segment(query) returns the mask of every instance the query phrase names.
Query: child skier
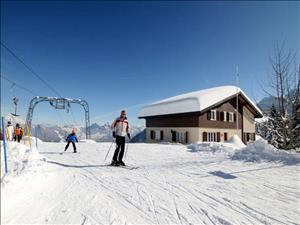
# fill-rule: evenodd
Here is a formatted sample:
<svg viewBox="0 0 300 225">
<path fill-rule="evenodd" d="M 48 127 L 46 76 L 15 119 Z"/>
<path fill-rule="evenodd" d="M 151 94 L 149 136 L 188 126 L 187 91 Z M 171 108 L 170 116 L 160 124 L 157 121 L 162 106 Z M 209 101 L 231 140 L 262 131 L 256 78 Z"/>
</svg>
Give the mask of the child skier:
<svg viewBox="0 0 300 225">
<path fill-rule="evenodd" d="M 113 133 L 113 137 L 117 139 L 116 140 L 117 147 L 114 154 L 111 165 L 114 166 L 125 166 L 125 164 L 122 160 L 124 154 L 125 146 L 125 136 L 127 135 L 130 140 L 130 136 L 128 122 L 126 115 L 126 111 L 122 109 L 121 114 L 119 118 L 115 119 L 112 125 Z"/>
<path fill-rule="evenodd" d="M 68 142 L 66 146 L 65 145 L 65 150 L 64 150 L 65 152 L 68 148 L 70 143 L 72 143 L 74 151 L 74 153 L 78 152 L 76 151 L 76 147 L 75 142 L 78 142 L 78 140 L 76 136 L 76 132 L 75 129 L 72 129 L 72 130 L 71 134 L 68 135 L 66 139 L 67 143 Z"/>
</svg>

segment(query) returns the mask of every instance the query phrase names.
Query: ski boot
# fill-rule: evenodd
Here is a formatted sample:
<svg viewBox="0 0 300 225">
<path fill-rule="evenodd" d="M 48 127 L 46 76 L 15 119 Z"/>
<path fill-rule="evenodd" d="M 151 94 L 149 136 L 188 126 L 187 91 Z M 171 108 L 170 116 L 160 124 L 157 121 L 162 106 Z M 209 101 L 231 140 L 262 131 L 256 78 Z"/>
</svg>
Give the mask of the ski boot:
<svg viewBox="0 0 300 225">
<path fill-rule="evenodd" d="M 124 162 L 122 161 L 118 161 L 118 165 L 121 166 L 126 166 Z"/>
<path fill-rule="evenodd" d="M 110 165 L 111 166 L 119 166 L 118 162 L 113 160 Z"/>
</svg>

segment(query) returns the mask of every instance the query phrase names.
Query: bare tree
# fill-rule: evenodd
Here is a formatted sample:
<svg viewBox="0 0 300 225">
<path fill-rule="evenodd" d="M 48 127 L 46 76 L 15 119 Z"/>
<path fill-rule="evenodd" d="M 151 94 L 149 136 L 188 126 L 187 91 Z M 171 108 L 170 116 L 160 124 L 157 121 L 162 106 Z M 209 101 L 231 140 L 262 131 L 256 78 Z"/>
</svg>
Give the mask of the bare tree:
<svg viewBox="0 0 300 225">
<path fill-rule="evenodd" d="M 276 97 L 277 105 L 277 117 L 276 115 L 277 131 L 278 135 L 277 140 L 280 144 L 279 147 L 285 149 L 291 148 L 291 143 L 293 143 L 292 132 L 293 127 L 295 127 L 293 116 L 288 114 L 291 108 L 293 113 L 293 111 L 299 103 L 299 78 L 298 74 L 296 75 L 290 71 L 291 65 L 295 58 L 296 54 L 291 50 L 285 52 L 284 45 L 280 46 L 275 44 L 273 55 L 270 57 L 270 61 L 273 71 L 272 80 L 270 85 L 274 96 Z"/>
<path fill-rule="evenodd" d="M 278 108 L 280 115 L 286 115 L 287 106 L 287 102 L 286 99 L 287 93 L 290 88 L 290 66 L 293 61 L 295 58 L 295 53 L 291 50 L 290 49 L 287 53 L 284 49 L 284 45 L 280 46 L 277 44 L 274 48 L 274 52 L 272 56 L 270 58 L 271 65 L 273 70 L 273 78 L 271 82 L 271 86 L 276 93 L 276 95 L 275 95 L 278 99 Z"/>
</svg>

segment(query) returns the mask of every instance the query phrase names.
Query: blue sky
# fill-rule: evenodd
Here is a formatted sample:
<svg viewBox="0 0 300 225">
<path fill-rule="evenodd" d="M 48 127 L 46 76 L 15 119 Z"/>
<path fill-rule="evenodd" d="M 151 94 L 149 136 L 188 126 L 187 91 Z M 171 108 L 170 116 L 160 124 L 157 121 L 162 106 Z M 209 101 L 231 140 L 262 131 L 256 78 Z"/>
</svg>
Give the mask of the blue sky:
<svg viewBox="0 0 300 225">
<path fill-rule="evenodd" d="M 136 124 L 144 124 L 144 120 L 137 120 L 137 114 L 143 104 L 179 94 L 216 86 L 235 84 L 236 65 L 239 65 L 240 79 L 240 86 L 253 100 L 258 101 L 265 96 L 260 86 L 267 85 L 271 71 L 269 58 L 276 43 L 283 43 L 287 47 L 299 52 L 300 26 L 300 2 L 226 2 L 196 2 L 169 2 L 99 2 L 95 1 L 87 2 L 76 1 L 72 2 L 31 2 L 1 1 L 1 40 L 51 85 L 63 96 L 71 98 L 82 98 L 89 102 L 92 122 L 104 123 L 115 118 L 123 108 L 127 109 L 129 120 Z M 1 46 L 1 74 L 42 96 L 55 96 L 55 94 L 33 75 Z M 35 108 L 33 123 L 70 124 L 78 125 L 84 122 L 84 111 L 78 106 L 72 104 L 72 113 L 51 109 L 48 103 L 42 103 Z M 34 96 L 1 79 L 1 114 L 13 111 L 12 97 L 17 95 L 20 99 L 19 112 L 25 119 L 29 101 Z"/>
</svg>

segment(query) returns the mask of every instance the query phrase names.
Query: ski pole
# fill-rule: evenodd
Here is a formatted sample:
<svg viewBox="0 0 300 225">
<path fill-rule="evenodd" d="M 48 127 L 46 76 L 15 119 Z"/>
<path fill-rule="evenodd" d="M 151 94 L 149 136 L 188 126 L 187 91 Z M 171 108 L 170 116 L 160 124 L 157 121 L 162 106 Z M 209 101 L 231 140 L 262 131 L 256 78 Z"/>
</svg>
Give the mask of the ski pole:
<svg viewBox="0 0 300 225">
<path fill-rule="evenodd" d="M 125 162 L 126 158 L 128 150 L 129 142 L 127 142 L 127 144 L 125 152 L 124 160 Z"/>
<path fill-rule="evenodd" d="M 106 160 L 110 151 L 112 146 L 114 142 L 114 138 L 111 144 L 105 157 L 104 162 L 104 164 Z"/>
</svg>

